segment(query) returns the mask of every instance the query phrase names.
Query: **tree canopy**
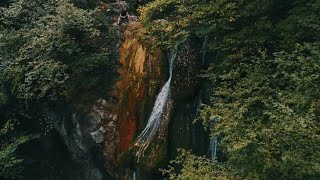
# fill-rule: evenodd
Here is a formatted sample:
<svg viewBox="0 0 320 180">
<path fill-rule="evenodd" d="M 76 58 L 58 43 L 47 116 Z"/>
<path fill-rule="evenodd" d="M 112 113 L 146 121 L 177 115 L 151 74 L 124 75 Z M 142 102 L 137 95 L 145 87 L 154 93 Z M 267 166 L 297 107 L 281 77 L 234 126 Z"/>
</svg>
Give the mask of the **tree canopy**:
<svg viewBox="0 0 320 180">
<path fill-rule="evenodd" d="M 1 1 L 0 6 L 0 132 L 0 178 L 6 178 L 10 179 L 23 178 L 24 157 L 19 148 L 33 139 L 45 136 L 52 128 L 52 124 L 41 109 L 42 104 L 49 104 L 52 108 L 57 104 L 66 104 L 71 103 L 79 108 L 91 103 L 105 90 L 110 79 L 104 77 L 106 73 L 115 71 L 117 55 L 116 51 L 117 35 L 115 30 L 111 25 L 113 21 L 112 16 L 108 16 L 97 7 L 97 3 L 93 1 L 45 0 L 14 0 L 10 1 Z"/>
<path fill-rule="evenodd" d="M 320 5 L 319 1 L 310 1 L 296 0 L 292 1 L 230 0 L 193 0 L 189 1 L 171 0 L 157 0 L 140 9 L 141 19 L 146 28 L 145 35 L 157 37 L 158 46 L 165 48 L 185 39 L 197 37 L 200 44 L 207 43 L 203 50 L 206 54 L 206 59 L 212 63 L 209 68 L 203 76 L 211 82 L 212 86 L 211 103 L 204 105 L 202 110 L 201 117 L 205 126 L 211 131 L 212 135 L 220 139 L 219 146 L 225 156 L 224 161 L 208 163 L 214 177 L 220 179 L 316 179 L 320 177 L 320 168 L 319 105 L 320 95 L 319 88 L 320 58 L 319 43 L 320 22 L 319 15 Z M 171 169 L 168 177 L 182 179 L 205 179 L 206 174 L 200 175 L 189 169 L 190 167 L 200 171 L 204 168 L 194 164 L 187 164 L 193 156 L 182 154 L 178 160 L 182 169 L 178 172 Z M 228 175 L 220 172 L 222 166 Z"/>
</svg>

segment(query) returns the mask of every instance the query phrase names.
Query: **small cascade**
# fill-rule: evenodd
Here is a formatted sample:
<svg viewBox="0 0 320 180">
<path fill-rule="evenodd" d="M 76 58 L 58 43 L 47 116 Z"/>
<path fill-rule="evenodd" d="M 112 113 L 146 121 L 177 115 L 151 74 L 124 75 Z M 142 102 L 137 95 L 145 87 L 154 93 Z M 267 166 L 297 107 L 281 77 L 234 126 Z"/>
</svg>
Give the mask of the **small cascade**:
<svg viewBox="0 0 320 180">
<path fill-rule="evenodd" d="M 82 141 L 80 141 L 84 138 L 83 137 L 81 130 L 80 123 L 79 123 L 75 112 L 72 116 L 72 120 L 75 125 L 75 133 L 74 135 L 75 141 L 77 145 L 82 151 L 86 152 L 87 150 L 85 146 L 84 146 Z"/>
<path fill-rule="evenodd" d="M 138 160 L 150 144 L 158 130 L 161 124 L 161 120 L 163 119 L 163 116 L 170 98 L 170 85 L 172 77 L 173 65 L 174 61 L 176 58 L 177 52 L 177 48 L 175 48 L 169 55 L 168 60 L 169 58 L 169 78 L 163 87 L 158 95 L 156 100 L 151 114 L 148 120 L 148 122 L 145 128 L 142 132 L 138 137 L 136 141 L 135 145 L 139 147 L 137 152 L 136 155 L 138 158 Z"/>
<path fill-rule="evenodd" d="M 212 160 L 216 160 L 217 158 L 217 151 L 218 141 L 216 137 L 211 137 L 210 140 L 209 149 L 208 149 L 210 156 Z"/>
<path fill-rule="evenodd" d="M 139 168 L 137 168 L 139 167 L 135 168 L 132 174 L 132 176 L 131 180 L 135 180 L 139 179 Z"/>
<path fill-rule="evenodd" d="M 202 104 L 202 90 L 200 90 L 195 102 L 196 104 L 196 112 L 198 116 L 199 116 Z M 197 148 L 195 129 L 195 127 L 193 123 L 192 130 L 192 140 L 194 148 Z"/>
<path fill-rule="evenodd" d="M 136 171 L 134 171 L 132 176 L 132 180 L 136 180 Z"/>
<path fill-rule="evenodd" d="M 206 54 L 206 50 L 208 41 L 208 37 L 207 34 L 204 38 L 204 40 L 202 46 L 203 51 L 202 56 L 202 66 L 204 66 L 206 61 L 205 60 Z"/>
</svg>

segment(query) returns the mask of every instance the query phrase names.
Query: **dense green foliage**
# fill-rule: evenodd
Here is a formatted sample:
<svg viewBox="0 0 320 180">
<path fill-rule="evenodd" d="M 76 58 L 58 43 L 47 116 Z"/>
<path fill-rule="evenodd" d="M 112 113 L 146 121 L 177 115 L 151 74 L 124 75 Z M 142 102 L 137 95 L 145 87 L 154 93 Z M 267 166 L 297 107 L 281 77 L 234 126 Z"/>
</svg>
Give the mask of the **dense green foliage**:
<svg viewBox="0 0 320 180">
<path fill-rule="evenodd" d="M 84 106 L 93 102 L 99 96 L 105 92 L 110 79 L 105 77 L 107 72 L 114 73 L 117 56 L 116 49 L 117 37 L 116 32 L 111 25 L 113 18 L 100 11 L 96 5 L 96 1 L 89 1 L 75 0 L 74 2 L 66 0 L 13 0 L 9 1 L 1 1 L 0 6 L 0 132 L 0 179 L 7 178 L 22 178 L 23 158 L 19 152 L 19 147 L 34 138 L 33 134 L 46 135 L 53 126 L 41 108 L 44 103 L 51 108 L 58 104 L 71 104 L 80 108 L 85 108 Z"/>
<path fill-rule="evenodd" d="M 320 179 L 320 173 L 320 0 L 156 0 L 139 9 L 140 19 L 144 27 L 141 38 L 155 39 L 159 48 L 169 49 L 186 40 L 191 40 L 205 52 L 205 58 L 211 64 L 203 75 L 212 86 L 211 103 L 204 105 L 200 115 L 204 125 L 219 141 L 219 148 L 225 157 L 215 161 L 193 155 L 190 151 L 180 150 L 179 155 L 163 173 L 171 179 Z M 70 104 L 82 109 L 106 91 L 106 87 L 100 87 L 111 82 L 107 72 L 115 73 L 118 37 L 111 25 L 113 22 L 112 15 L 101 12 L 97 7 L 99 1 L 91 0 L 2 0 L 0 4 L 0 179 L 22 179 L 25 162 L 22 151 L 23 147 L 37 138 L 42 138 L 52 129 L 52 123 L 41 109 L 43 104 L 53 108 L 59 104 Z M 137 1 L 129 0 L 132 5 L 129 9 L 132 13 L 138 5 Z"/>
<path fill-rule="evenodd" d="M 201 157 L 193 155 L 190 151 L 182 150 L 184 149 L 180 149 L 178 150 L 179 154 L 178 157 L 174 160 L 170 161 L 169 169 L 161 170 L 164 175 L 168 175 L 169 179 L 178 180 L 191 179 L 212 180 L 214 176 L 220 179 L 227 179 L 234 178 L 228 170 L 224 167 L 220 165 L 216 162 L 209 159 L 205 157 Z M 175 169 L 178 165 L 181 169 L 182 168 L 180 173 L 176 173 Z"/>
<path fill-rule="evenodd" d="M 226 157 L 223 162 L 210 164 L 207 168 L 212 170 L 211 175 L 219 179 L 318 179 L 320 175 L 320 120 L 319 112 L 320 93 L 319 89 L 320 79 L 320 36 L 320 10 L 320 2 L 315 0 L 308 1 L 300 0 L 289 1 L 263 0 L 213 0 L 209 1 L 195 0 L 186 1 L 174 0 L 156 0 L 140 10 L 142 14 L 141 19 L 146 28 L 145 35 L 155 37 L 160 47 L 167 48 L 187 39 L 193 37 L 200 39 L 199 44 L 206 39 L 207 43 L 203 51 L 207 52 L 206 57 L 212 64 L 204 76 L 210 80 L 213 86 L 212 103 L 204 106 L 201 115 L 205 126 L 212 131 L 212 135 L 220 138 L 220 147 Z M 198 161 L 206 162 L 207 160 L 194 159 L 192 155 L 183 154 L 178 159 L 183 169 L 176 175 L 173 170 L 169 169 L 171 179 L 205 179 L 206 172 L 203 177 L 188 172 L 202 171 L 204 167 L 197 166 Z M 229 177 L 218 173 L 221 166 L 228 169 Z"/>
<path fill-rule="evenodd" d="M 22 178 L 21 173 L 22 175 L 22 167 L 23 159 L 18 158 L 17 151 L 20 145 L 21 145 L 35 138 L 35 136 L 21 136 L 16 139 L 14 139 L 11 143 L 8 139 L 3 145 L 2 143 L 0 154 L 0 177 L 4 178 L 13 179 L 18 178 Z"/>
<path fill-rule="evenodd" d="M 320 70 L 320 46 L 315 44 L 307 44 L 303 45 L 298 45 L 296 49 L 290 53 L 284 52 L 279 52 L 274 54 L 274 58 L 268 59 L 263 55 L 259 58 L 254 58 L 246 69 L 248 72 L 246 76 L 238 79 L 233 85 L 228 82 L 232 76 L 237 76 L 235 71 L 231 76 L 227 74 L 217 76 L 213 75 L 213 81 L 217 86 L 214 91 L 215 95 L 215 102 L 212 108 L 208 107 L 204 109 L 203 114 L 206 125 L 214 124 L 213 133 L 216 136 L 222 137 L 221 144 L 228 158 L 227 163 L 231 166 L 238 170 L 240 174 L 246 177 L 264 179 L 285 179 L 289 178 L 302 179 L 308 179 L 320 176 L 319 161 L 320 163 L 320 139 L 318 134 L 320 129 L 319 124 L 319 105 L 320 95 L 319 88 L 320 80 L 319 76 Z"/>
<path fill-rule="evenodd" d="M 112 57 L 117 55 L 111 53 L 115 48 L 109 46 L 114 44 L 115 36 L 108 26 L 108 19 L 98 10 L 89 11 L 82 9 L 76 7 L 67 1 L 46 1 L 42 2 L 26 1 L 19 1 L 13 3 L 7 8 L 2 8 L 1 24 L 2 30 L 1 37 L 1 53 L 2 61 L 7 67 L 4 72 L 5 81 L 12 84 L 12 93 L 20 98 L 34 100 L 56 100 L 62 97 L 70 96 L 74 96 L 81 90 L 90 88 L 90 84 L 82 85 L 76 83 L 79 76 L 94 82 L 97 81 L 93 73 L 103 70 L 107 68 L 112 69 L 113 61 Z"/>
</svg>

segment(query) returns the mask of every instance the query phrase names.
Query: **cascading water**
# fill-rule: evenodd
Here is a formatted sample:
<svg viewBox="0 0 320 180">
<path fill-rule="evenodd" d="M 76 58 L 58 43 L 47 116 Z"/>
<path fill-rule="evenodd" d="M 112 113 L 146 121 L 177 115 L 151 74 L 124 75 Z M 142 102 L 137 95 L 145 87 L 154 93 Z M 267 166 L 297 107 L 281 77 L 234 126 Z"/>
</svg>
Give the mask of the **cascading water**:
<svg viewBox="0 0 320 180">
<path fill-rule="evenodd" d="M 210 156 L 212 160 L 216 160 L 217 158 L 217 151 L 218 141 L 216 137 L 212 137 L 211 136 L 210 141 L 209 149 L 208 149 L 210 153 Z"/>
<path fill-rule="evenodd" d="M 202 46 L 203 51 L 202 58 L 202 66 L 206 65 L 205 64 L 206 51 L 208 40 L 208 36 L 205 36 Z"/>
<path fill-rule="evenodd" d="M 164 112 L 170 98 L 170 85 L 172 77 L 173 65 L 173 63 L 176 58 L 177 52 L 177 48 L 175 48 L 169 55 L 168 60 L 169 58 L 169 78 L 165 84 L 162 88 L 156 100 L 151 114 L 148 120 L 148 122 L 145 128 L 142 132 L 138 137 L 136 141 L 135 145 L 139 147 L 136 156 L 137 154 L 138 160 L 141 155 L 142 155 L 149 145 L 157 132 L 161 124 L 161 120 L 163 119 Z"/>
</svg>

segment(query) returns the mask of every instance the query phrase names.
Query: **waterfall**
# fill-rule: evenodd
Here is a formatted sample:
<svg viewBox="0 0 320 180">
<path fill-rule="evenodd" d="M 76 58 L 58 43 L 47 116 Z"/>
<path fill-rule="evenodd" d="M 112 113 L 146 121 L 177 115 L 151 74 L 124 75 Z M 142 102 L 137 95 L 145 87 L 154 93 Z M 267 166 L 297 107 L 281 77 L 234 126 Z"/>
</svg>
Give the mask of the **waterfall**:
<svg viewBox="0 0 320 180">
<path fill-rule="evenodd" d="M 131 180 L 135 180 L 139 179 L 139 167 L 136 167 L 133 171 Z"/>
<path fill-rule="evenodd" d="M 177 52 L 177 48 L 174 49 L 174 50 L 169 53 L 169 78 L 163 87 L 158 95 L 156 100 L 151 114 L 148 120 L 148 122 L 145 128 L 142 132 L 138 137 L 136 141 L 135 146 L 136 144 L 139 148 L 136 154 L 138 158 L 142 155 L 149 145 L 157 132 L 161 124 L 166 106 L 168 104 L 170 97 L 170 85 L 172 77 L 173 63 L 176 58 Z"/>
<path fill-rule="evenodd" d="M 210 156 L 212 160 L 216 160 L 217 158 L 217 151 L 218 141 L 216 137 L 211 137 L 210 140 L 209 149 L 208 149 L 210 153 Z"/>
<path fill-rule="evenodd" d="M 133 173 L 132 180 L 136 180 L 136 171 L 133 171 Z"/>
<path fill-rule="evenodd" d="M 205 66 L 205 62 L 206 50 L 208 41 L 208 37 L 207 34 L 204 38 L 204 40 L 202 46 L 203 51 L 202 58 L 202 66 L 204 67 Z"/>
<path fill-rule="evenodd" d="M 211 134 L 210 139 L 208 150 L 208 153 L 212 160 L 217 160 L 217 151 L 219 143 L 218 138 L 216 135 L 212 135 Z M 214 126 L 217 121 L 217 119 L 215 118 L 211 118 L 210 121 L 210 127 L 214 127 Z"/>
</svg>

